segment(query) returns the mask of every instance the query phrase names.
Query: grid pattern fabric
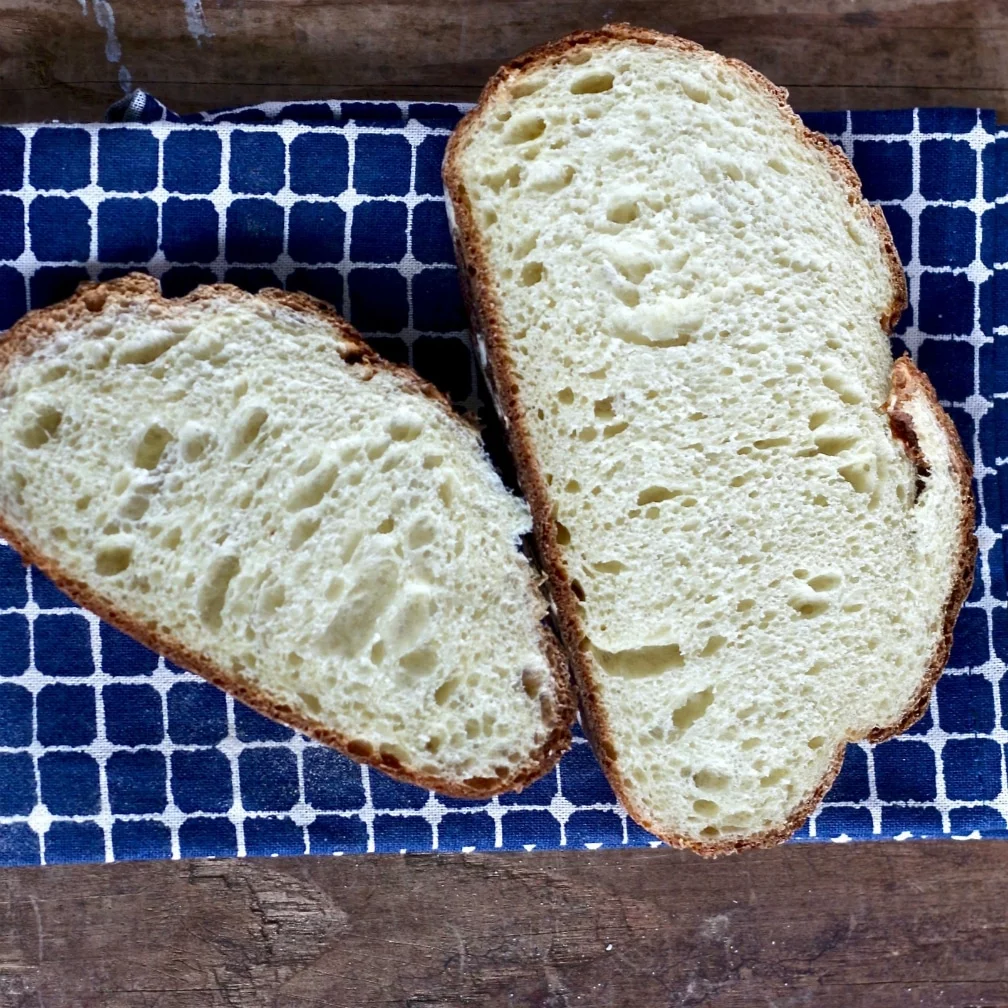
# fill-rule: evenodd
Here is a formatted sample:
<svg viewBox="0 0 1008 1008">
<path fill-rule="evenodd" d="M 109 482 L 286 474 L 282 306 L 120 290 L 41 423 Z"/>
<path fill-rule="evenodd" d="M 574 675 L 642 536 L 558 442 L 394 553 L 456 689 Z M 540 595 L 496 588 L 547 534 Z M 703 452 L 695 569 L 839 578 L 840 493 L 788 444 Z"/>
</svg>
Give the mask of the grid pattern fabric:
<svg viewBox="0 0 1008 1008">
<path fill-rule="evenodd" d="M 0 127 L 0 326 L 69 294 L 82 279 L 107 279 L 138 268 L 159 277 L 168 295 L 221 279 L 251 290 L 270 285 L 305 291 L 332 302 L 386 357 L 411 364 L 485 422 L 489 447 L 509 477 L 502 439 L 468 346 L 439 177 L 443 147 L 464 106 L 390 103 L 275 103 L 181 119 L 139 91 L 112 109 L 110 124 Z M 581 734 L 557 768 L 520 794 L 473 802 L 447 798 L 391 780 L 262 717 L 83 611 L 0 543 L 0 864 L 198 856 L 656 845 L 619 807 Z M 1008 635 L 1000 500 L 1008 489 L 1008 137 L 986 112 L 955 109 L 809 115 L 807 121 L 842 145 L 862 175 L 866 196 L 883 206 L 907 271 L 911 302 L 893 342 L 896 353 L 908 349 L 931 377 L 976 464 L 979 554 L 975 586 L 958 623 L 953 654 L 923 720 L 901 737 L 876 746 L 852 745 L 832 791 L 798 836 L 804 840 L 1008 835 L 1008 677 L 1004 676 Z"/>
</svg>

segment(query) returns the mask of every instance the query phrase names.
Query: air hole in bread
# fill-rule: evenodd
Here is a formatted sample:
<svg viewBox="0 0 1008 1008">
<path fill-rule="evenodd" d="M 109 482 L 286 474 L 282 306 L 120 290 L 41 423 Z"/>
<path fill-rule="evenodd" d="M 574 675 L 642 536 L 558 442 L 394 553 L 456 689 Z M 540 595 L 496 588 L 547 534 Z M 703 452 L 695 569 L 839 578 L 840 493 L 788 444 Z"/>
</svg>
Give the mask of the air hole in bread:
<svg viewBox="0 0 1008 1008">
<path fill-rule="evenodd" d="M 555 521 L 556 528 L 555 539 L 558 545 L 564 546 L 570 544 L 570 533 L 568 528 L 560 521 Z"/>
<path fill-rule="evenodd" d="M 135 521 L 143 517 L 148 509 L 150 503 L 149 499 L 146 495 L 139 493 L 134 493 L 122 503 L 120 507 L 120 513 L 124 518 Z"/>
<path fill-rule="evenodd" d="M 186 331 L 162 330 L 154 330 L 129 340 L 121 346 L 116 356 L 117 364 L 130 364 L 145 365 L 153 362 L 185 338 Z"/>
<path fill-rule="evenodd" d="M 296 551 L 318 531 L 321 523 L 321 517 L 301 517 L 295 524 L 290 536 L 289 547 L 292 551 Z"/>
<path fill-rule="evenodd" d="M 317 468 L 301 479 L 295 484 L 287 500 L 286 505 L 287 510 L 293 512 L 316 506 L 331 489 L 338 474 L 338 468 L 334 462 L 330 462 Z"/>
<path fill-rule="evenodd" d="M 41 378 L 41 384 L 49 384 L 58 380 L 66 376 L 69 371 L 68 365 L 57 364 L 45 371 Z"/>
<path fill-rule="evenodd" d="M 710 92 L 702 83 L 687 80 L 682 82 L 683 91 L 691 100 L 700 104 L 706 104 L 710 102 L 711 96 Z"/>
<path fill-rule="evenodd" d="M 827 592 L 835 590 L 840 584 L 842 579 L 839 575 L 831 573 L 827 573 L 814 576 L 807 581 L 808 585 L 813 591 L 820 592 Z"/>
<path fill-rule="evenodd" d="M 753 447 L 759 450 L 767 450 L 776 447 L 786 446 L 792 442 L 789 436 L 775 436 L 773 437 L 759 439 L 753 442 Z"/>
<path fill-rule="evenodd" d="M 511 97 L 517 99 L 529 96 L 544 88 L 546 82 L 545 78 L 537 78 L 531 77 L 522 79 L 512 85 L 510 89 L 510 93 Z"/>
<path fill-rule="evenodd" d="M 875 488 L 876 484 L 871 463 L 867 461 L 859 461 L 838 468 L 838 473 L 856 492 L 864 494 L 871 494 Z"/>
<path fill-rule="evenodd" d="M 620 199 L 610 204 L 605 215 L 610 222 L 623 225 L 631 223 L 639 217 L 639 208 L 636 200 L 624 199 Z"/>
<path fill-rule="evenodd" d="M 30 449 L 40 448 L 55 436 L 63 418 L 62 412 L 52 406 L 43 406 L 31 417 L 27 424 L 19 429 L 17 433 L 18 438 L 23 445 Z"/>
<path fill-rule="evenodd" d="M 782 781 L 788 776 L 788 772 L 786 768 L 775 768 L 759 779 L 760 786 L 765 788 L 774 786 Z"/>
<path fill-rule="evenodd" d="M 838 394 L 844 403 L 850 405 L 856 405 L 862 402 L 863 398 L 859 391 L 842 375 L 827 371 L 822 377 L 822 383 Z"/>
<path fill-rule="evenodd" d="M 593 411 L 596 418 L 603 420 L 613 419 L 615 414 L 613 410 L 613 397 L 611 396 L 597 400 L 594 403 Z"/>
<path fill-rule="evenodd" d="M 815 447 L 819 454 L 830 456 L 836 456 L 854 447 L 858 442 L 858 435 L 848 434 L 833 434 L 825 433 L 815 438 Z"/>
<path fill-rule="evenodd" d="M 550 194 L 558 192 L 568 186 L 575 176 L 575 168 L 571 165 L 567 164 L 560 166 L 539 166 L 529 174 L 529 184 L 531 188 L 541 192 Z M 563 146 L 563 141 L 551 143 L 551 148 L 557 149 Z"/>
<path fill-rule="evenodd" d="M 229 586 L 232 580 L 237 574 L 240 568 L 239 558 L 231 554 L 222 554 L 212 560 L 198 594 L 198 610 L 202 623 L 213 629 L 219 629 L 222 624 L 222 612 Z"/>
<path fill-rule="evenodd" d="M 482 180 L 493 192 L 498 193 L 506 186 L 514 188 L 519 185 L 521 174 L 521 167 L 517 164 L 511 164 L 507 168 L 488 173 Z"/>
<path fill-rule="evenodd" d="M 571 94 L 594 94 L 606 92 L 613 88 L 614 76 L 610 71 L 597 71 L 582 75 L 574 80 L 570 85 L 569 89 Z"/>
<path fill-rule="evenodd" d="M 283 606 L 286 600 L 286 591 L 283 584 L 275 584 L 269 586 L 263 590 L 260 602 L 260 608 L 264 615 L 270 615 L 274 613 Z"/>
<path fill-rule="evenodd" d="M 539 283 L 542 279 L 544 274 L 544 268 L 542 262 L 529 262 L 524 265 L 521 271 L 521 282 L 523 286 L 532 286 Z"/>
<path fill-rule="evenodd" d="M 693 811 L 706 818 L 711 818 L 717 815 L 720 811 L 720 806 L 716 802 L 706 799 L 698 799 L 693 802 Z"/>
<path fill-rule="evenodd" d="M 374 461 L 382 457 L 390 446 L 389 438 L 381 437 L 371 440 L 368 444 L 366 450 L 366 454 L 369 460 Z"/>
<path fill-rule="evenodd" d="M 707 769 L 703 769 L 693 774 L 692 778 L 693 782 L 699 789 L 709 791 L 720 791 L 725 789 L 731 780 L 726 776 Z"/>
<path fill-rule="evenodd" d="M 820 616 L 827 611 L 830 605 L 829 600 L 812 598 L 805 596 L 799 596 L 789 600 L 788 604 L 803 618 L 814 618 Z"/>
<path fill-rule="evenodd" d="M 423 431 L 423 421 L 417 414 L 401 410 L 391 420 L 388 427 L 389 434 L 393 441 L 408 442 L 417 439 Z"/>
<path fill-rule="evenodd" d="M 268 411 L 263 406 L 252 406 L 244 411 L 239 417 L 232 431 L 229 452 L 229 458 L 234 459 L 240 456 L 257 438 L 268 417 Z"/>
<path fill-rule="evenodd" d="M 299 698 L 311 715 L 316 716 L 322 712 L 322 706 L 321 702 L 317 696 L 311 693 L 299 692 L 297 694 Z"/>
<path fill-rule="evenodd" d="M 411 525 L 407 534 L 407 544 L 412 549 L 419 549 L 432 542 L 435 536 L 435 525 L 428 516 L 421 516 Z"/>
<path fill-rule="evenodd" d="M 461 677 L 457 676 L 452 676 L 445 680 L 438 686 L 434 692 L 434 697 L 435 703 L 439 706 L 445 706 L 461 684 Z"/>
<path fill-rule="evenodd" d="M 168 443 L 173 439 L 173 434 L 155 422 L 147 428 L 139 440 L 134 453 L 134 465 L 138 468 L 152 470 L 156 468 Z"/>
<path fill-rule="evenodd" d="M 671 670 L 683 667 L 685 663 L 678 644 L 673 644 L 644 647 L 612 652 L 591 645 L 591 649 L 597 664 L 609 675 L 627 679 L 647 678 L 660 676 Z"/>
<path fill-rule="evenodd" d="M 672 488 L 672 489 L 656 485 L 647 488 L 639 492 L 637 498 L 637 505 L 642 506 L 653 503 L 660 503 L 680 496 L 685 492 L 680 489 Z"/>
<path fill-rule="evenodd" d="M 706 687 L 705 689 L 690 694 L 684 702 L 673 711 L 672 718 L 674 727 L 680 732 L 684 732 L 704 716 L 714 700 L 714 687 Z"/>
<path fill-rule="evenodd" d="M 373 635 L 376 622 L 392 601 L 397 590 L 399 574 L 398 565 L 390 558 L 377 561 L 363 571 L 360 580 L 352 587 L 317 641 L 317 645 L 323 654 L 338 654 L 345 658 L 351 658 L 357 655 Z"/>
<path fill-rule="evenodd" d="M 380 665 L 384 659 L 386 651 L 386 647 L 383 640 L 380 638 L 373 643 L 369 655 L 371 663 L 376 666 Z"/>
<path fill-rule="evenodd" d="M 640 302 L 640 291 L 636 288 L 624 283 L 613 283 L 611 288 L 614 294 L 629 308 L 635 308 Z"/>
<path fill-rule="evenodd" d="M 161 540 L 162 545 L 168 550 L 173 550 L 177 548 L 182 538 L 182 529 L 176 526 L 166 530 Z"/>
<path fill-rule="evenodd" d="M 539 230 L 534 230 L 529 232 L 515 243 L 512 249 L 512 254 L 515 259 L 523 259 L 535 248 L 538 240 L 539 234 Z"/>
<path fill-rule="evenodd" d="M 560 402 L 565 405 L 571 405 L 574 401 L 574 393 L 570 387 L 566 387 L 557 392 L 557 397 Z"/>
<path fill-rule="evenodd" d="M 19 503 L 23 503 L 23 492 L 27 486 L 27 479 L 21 471 L 17 469 L 13 469 L 11 476 L 11 480 L 16 492 L 16 497 Z"/>
<path fill-rule="evenodd" d="M 539 696 L 543 685 L 543 678 L 540 672 L 530 669 L 524 669 L 521 676 L 521 681 L 523 690 L 530 699 L 534 699 Z"/>
<path fill-rule="evenodd" d="M 312 449 L 301 461 L 298 465 L 295 472 L 298 477 L 306 475 L 318 466 L 321 459 L 321 453 L 316 449 Z"/>
<path fill-rule="evenodd" d="M 431 674 L 437 668 L 437 653 L 432 647 L 423 647 L 407 653 L 399 659 L 400 666 L 411 675 L 424 676 Z"/>
<path fill-rule="evenodd" d="M 615 424 L 605 426 L 603 429 L 603 438 L 608 439 L 616 436 L 624 432 L 629 426 L 629 422 L 625 421 L 622 421 Z"/>
<path fill-rule="evenodd" d="M 725 637 L 720 635 L 712 635 L 708 640 L 700 653 L 700 657 L 710 657 L 717 653 L 727 642 Z"/>
<path fill-rule="evenodd" d="M 581 602 L 585 601 L 586 595 L 583 587 L 578 579 L 571 579 L 571 589 L 574 594 Z"/>
<path fill-rule="evenodd" d="M 186 425 L 180 435 L 181 454 L 184 461 L 190 463 L 197 461 L 204 453 L 211 441 L 212 436 L 210 431 L 203 430 L 193 425 Z"/>
<path fill-rule="evenodd" d="M 131 539 L 124 537 L 117 537 L 99 545 L 95 559 L 95 572 L 103 576 L 114 576 L 126 570 L 131 564 L 133 552 L 133 543 Z"/>
<path fill-rule="evenodd" d="M 608 574 L 617 574 L 625 570 L 626 566 L 619 561 L 615 560 L 598 562 L 592 565 L 595 570 L 601 573 Z"/>
<path fill-rule="evenodd" d="M 527 143 L 540 137 L 546 130 L 546 120 L 538 115 L 525 115 L 512 120 L 504 131 L 503 138 L 505 143 L 515 145 Z"/>
</svg>

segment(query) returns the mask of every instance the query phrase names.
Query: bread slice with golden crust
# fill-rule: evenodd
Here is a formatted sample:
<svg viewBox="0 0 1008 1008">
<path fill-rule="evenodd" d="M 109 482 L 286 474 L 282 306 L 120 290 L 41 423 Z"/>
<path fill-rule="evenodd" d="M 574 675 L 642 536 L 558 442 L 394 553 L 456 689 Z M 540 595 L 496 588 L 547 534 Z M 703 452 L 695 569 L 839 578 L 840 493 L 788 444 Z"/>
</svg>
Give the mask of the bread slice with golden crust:
<svg viewBox="0 0 1008 1008">
<path fill-rule="evenodd" d="M 227 285 L 204 287 L 184 298 L 165 300 L 150 277 L 136 274 L 107 284 L 82 286 L 68 301 L 22 318 L 0 344 L 0 533 L 77 602 L 262 712 L 406 781 L 470 799 L 524 786 L 552 766 L 569 743 L 573 707 L 566 661 L 549 625 L 538 572 L 520 549 L 531 524 L 526 506 L 507 492 L 482 449 L 478 433 L 454 414 L 447 399 L 413 372 L 380 359 L 339 316 L 312 298 L 268 289 L 253 297 Z"/>
<path fill-rule="evenodd" d="M 749 67 L 682 39 L 621 25 L 572 35 L 520 57 L 497 72 L 449 142 L 443 172 L 473 326 L 528 500 L 592 744 L 615 790 L 634 818 L 670 843 L 710 855 L 782 841 L 803 823 L 838 773 L 847 741 L 888 738 L 918 718 L 948 656 L 954 619 L 970 587 L 976 550 L 969 462 L 927 379 L 907 358 L 891 363 L 888 335 L 906 303 L 905 279 L 884 217 L 863 200 L 855 171 L 839 149 L 801 124 L 779 89 Z"/>
</svg>

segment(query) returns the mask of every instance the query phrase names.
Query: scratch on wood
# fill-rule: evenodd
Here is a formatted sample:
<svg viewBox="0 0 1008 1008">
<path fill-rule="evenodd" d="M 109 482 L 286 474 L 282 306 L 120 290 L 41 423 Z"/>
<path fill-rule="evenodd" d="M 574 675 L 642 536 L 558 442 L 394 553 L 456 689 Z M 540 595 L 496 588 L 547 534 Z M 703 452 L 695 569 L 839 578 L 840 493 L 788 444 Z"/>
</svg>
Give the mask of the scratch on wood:
<svg viewBox="0 0 1008 1008">
<path fill-rule="evenodd" d="M 113 63 L 119 63 L 121 59 L 121 47 L 116 34 L 114 12 L 108 0 L 93 0 L 93 4 L 96 22 L 106 33 L 105 55 L 108 62 Z"/>
<path fill-rule="evenodd" d="M 117 79 L 124 93 L 128 93 L 132 88 L 132 79 L 128 68 L 122 64 L 122 50 L 116 32 L 114 11 L 109 0 L 92 0 L 96 23 L 104 30 L 106 35 L 105 52 L 106 60 L 110 63 L 119 64 Z M 87 0 L 80 0 L 82 12 L 86 18 L 88 13 Z"/>
<path fill-rule="evenodd" d="M 204 38 L 211 38 L 213 35 L 206 22 L 202 6 L 202 0 L 183 0 L 187 27 L 190 35 L 196 41 L 197 45 L 201 45 Z"/>
<path fill-rule="evenodd" d="M 456 925 L 452 924 L 451 926 L 457 942 L 459 961 L 459 971 L 460 977 L 465 978 L 466 974 L 466 943 L 460 930 Z"/>
<path fill-rule="evenodd" d="M 29 900 L 32 907 L 36 923 L 38 964 L 42 965 L 44 957 L 44 933 L 42 921 L 37 899 L 34 894 L 29 894 Z"/>
</svg>

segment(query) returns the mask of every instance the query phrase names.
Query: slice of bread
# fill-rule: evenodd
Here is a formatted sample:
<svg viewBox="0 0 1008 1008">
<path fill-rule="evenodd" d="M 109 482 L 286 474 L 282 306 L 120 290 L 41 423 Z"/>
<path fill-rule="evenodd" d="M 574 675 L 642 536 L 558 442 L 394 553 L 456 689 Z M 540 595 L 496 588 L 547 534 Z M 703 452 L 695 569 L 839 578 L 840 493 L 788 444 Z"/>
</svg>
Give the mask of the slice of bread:
<svg viewBox="0 0 1008 1008">
<path fill-rule="evenodd" d="M 22 319 L 0 345 L 0 534 L 82 605 L 257 709 L 400 779 L 463 797 L 482 797 L 529 783 L 550 767 L 569 744 L 573 707 L 566 661 L 549 627 L 540 576 L 520 549 L 531 524 L 527 507 L 507 492 L 483 451 L 478 433 L 454 414 L 446 398 L 410 370 L 382 361 L 341 318 L 312 298 L 270 290 L 253 297 L 227 285 L 201 288 L 184 299 L 165 300 L 151 277 L 135 275 L 106 284 L 82 286 L 70 300 Z"/>
<path fill-rule="evenodd" d="M 586 726 L 612 785 L 633 816 L 668 842 L 709 854 L 782 841 L 802 823 L 836 776 L 848 740 L 887 738 L 918 719 L 949 652 L 953 621 L 970 585 L 975 554 L 970 465 L 927 380 L 906 357 L 893 365 L 887 336 L 905 304 L 904 276 L 882 213 L 863 201 L 856 173 L 839 149 L 802 126 L 780 91 L 749 67 L 681 39 L 618 25 L 569 37 L 525 55 L 497 72 L 449 143 L 443 171 L 476 332 L 531 508 L 562 631 L 573 659 Z"/>
</svg>

